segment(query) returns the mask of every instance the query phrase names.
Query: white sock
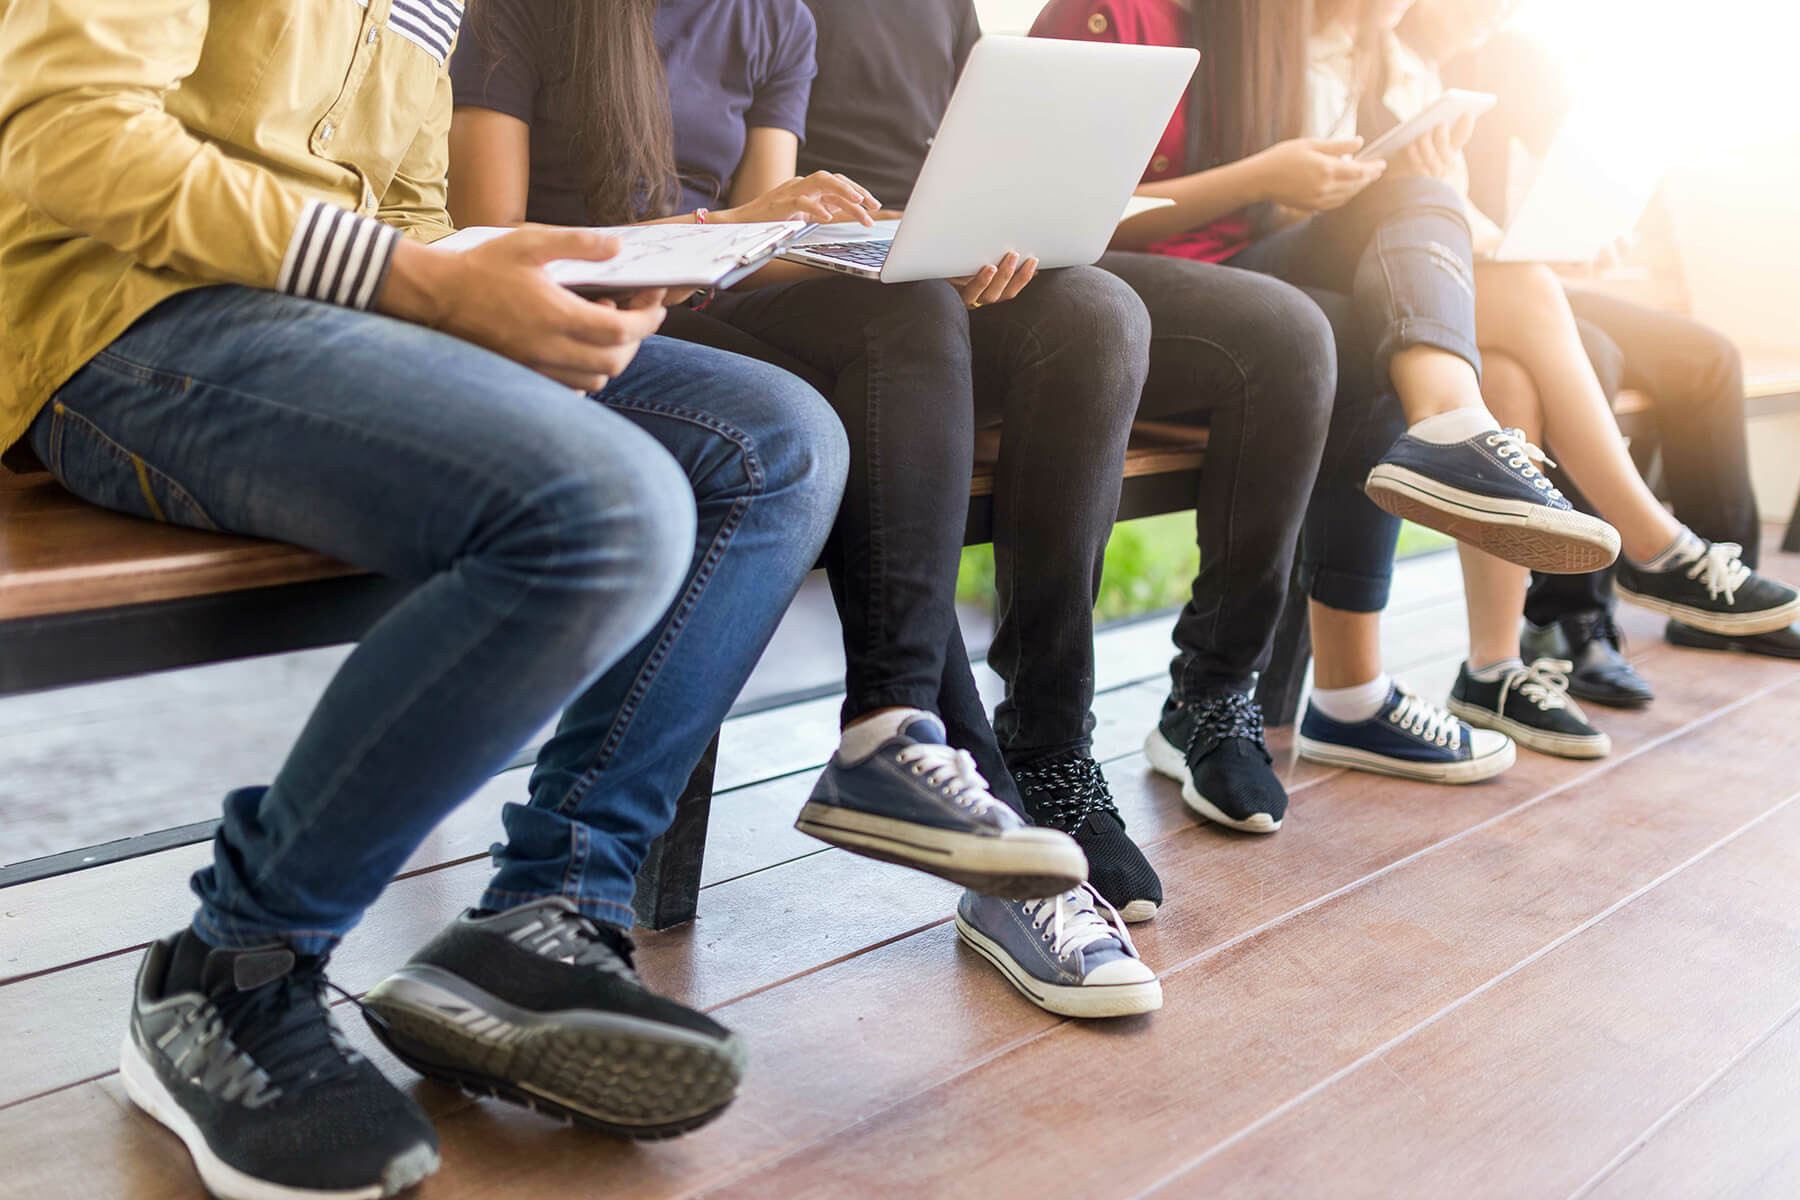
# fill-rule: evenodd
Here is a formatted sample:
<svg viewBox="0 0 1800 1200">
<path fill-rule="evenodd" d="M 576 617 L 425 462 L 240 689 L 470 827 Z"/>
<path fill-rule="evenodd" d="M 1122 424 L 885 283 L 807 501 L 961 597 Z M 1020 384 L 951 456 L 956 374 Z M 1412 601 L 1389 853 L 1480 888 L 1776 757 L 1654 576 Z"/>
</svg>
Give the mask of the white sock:
<svg viewBox="0 0 1800 1200">
<path fill-rule="evenodd" d="M 1310 702 L 1324 715 L 1341 723 L 1358 723 L 1374 717 L 1388 697 L 1393 685 L 1391 677 L 1385 673 L 1364 684 L 1338 689 L 1314 688 Z"/>
<path fill-rule="evenodd" d="M 1470 668 L 1468 673 L 1475 680 L 1486 683 L 1498 682 L 1512 671 L 1523 670 L 1524 665 L 1521 658 L 1515 656 L 1503 659 L 1478 669 Z"/>
<path fill-rule="evenodd" d="M 1674 540 L 1660 552 L 1645 562 L 1633 564 L 1643 570 L 1657 573 L 1671 571 L 1692 562 L 1705 552 L 1707 544 L 1684 525 Z"/>
<path fill-rule="evenodd" d="M 1449 445 L 1459 443 L 1486 433 L 1497 431 L 1501 428 L 1494 416 L 1483 406 L 1458 409 L 1428 417 L 1410 426 L 1407 432 L 1413 437 L 1432 444 Z"/>
<path fill-rule="evenodd" d="M 918 709 L 904 708 L 878 714 L 841 731 L 838 755 L 848 762 L 859 762 L 873 753 L 883 744 L 898 735 L 903 727 L 920 718 L 925 718 L 936 724 L 938 736 L 943 737 L 943 727 L 934 714 Z"/>
</svg>

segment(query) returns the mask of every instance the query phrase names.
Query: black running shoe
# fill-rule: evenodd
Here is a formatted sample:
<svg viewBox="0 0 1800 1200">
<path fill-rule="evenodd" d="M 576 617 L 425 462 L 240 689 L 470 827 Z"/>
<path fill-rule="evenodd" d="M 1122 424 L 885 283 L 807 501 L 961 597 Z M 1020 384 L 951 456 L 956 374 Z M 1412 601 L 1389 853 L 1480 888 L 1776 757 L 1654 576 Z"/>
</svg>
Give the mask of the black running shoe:
<svg viewBox="0 0 1800 1200">
<path fill-rule="evenodd" d="M 1640 708 L 1654 701 L 1654 692 L 1623 654 L 1623 637 L 1610 612 L 1606 608 L 1567 614 L 1550 624 L 1539 626 L 1527 621 L 1521 635 L 1522 657 L 1530 662 L 1541 658 L 1570 661 L 1569 694 L 1583 701 L 1619 708 Z"/>
<path fill-rule="evenodd" d="M 1610 737 L 1587 722 L 1584 711 L 1568 695 L 1569 674 L 1573 665 L 1566 660 L 1538 659 L 1489 682 L 1473 678 L 1466 662 L 1460 666 L 1446 709 L 1470 725 L 1507 734 L 1515 743 L 1555 756 L 1579 759 L 1601 758 L 1611 753 Z"/>
<path fill-rule="evenodd" d="M 373 1200 L 410 1188 L 438 1168 L 437 1138 L 425 1114 L 344 1040 L 325 1002 L 324 958 L 298 956 L 282 945 L 242 951 L 212 948 L 185 931 L 151 945 L 140 966 L 121 1062 L 121 1080 L 130 1101 L 175 1133 L 186 1146 L 207 1190 L 222 1200 Z"/>
<path fill-rule="evenodd" d="M 1029 816 L 1035 824 L 1060 830 L 1072 836 L 1087 856 L 1090 884 L 1129 924 L 1152 919 L 1164 899 L 1157 873 L 1127 833 L 1098 762 L 1083 752 L 1035 760 L 1012 771 Z"/>
<path fill-rule="evenodd" d="M 1266 749 L 1262 712 L 1254 701 L 1235 689 L 1221 689 L 1188 702 L 1167 698 L 1159 723 L 1146 739 L 1145 752 L 1154 770 L 1183 783 L 1183 799 L 1190 809 L 1211 821 L 1246 832 L 1271 833 L 1279 829 L 1287 809 L 1288 795 L 1272 768 L 1272 759 Z"/>
<path fill-rule="evenodd" d="M 641 1141 L 674 1136 L 707 1124 L 734 1100 L 747 1058 L 741 1041 L 707 1016 L 646 990 L 632 967 L 633 943 L 625 932 L 582 915 L 570 901 L 555 896 L 495 914 L 465 913 L 364 997 L 372 1029 L 394 1053 L 423 1075 L 476 1094 L 492 1095 L 612 1135 Z"/>
<path fill-rule="evenodd" d="M 1675 621 L 1670 621 L 1665 628 L 1665 637 L 1672 644 L 1688 648 L 1742 652 L 1755 655 L 1788 659 L 1800 659 L 1800 624 L 1786 626 L 1767 633 L 1741 637 L 1732 637 L 1710 634 Z"/>
<path fill-rule="evenodd" d="M 1621 557 L 1616 575 L 1618 592 L 1631 602 L 1706 633 L 1738 637 L 1774 632 L 1800 619 L 1800 591 L 1756 574 L 1741 562 L 1741 545 L 1706 542 L 1704 551 L 1693 560 L 1664 571 L 1645 571 Z"/>
</svg>

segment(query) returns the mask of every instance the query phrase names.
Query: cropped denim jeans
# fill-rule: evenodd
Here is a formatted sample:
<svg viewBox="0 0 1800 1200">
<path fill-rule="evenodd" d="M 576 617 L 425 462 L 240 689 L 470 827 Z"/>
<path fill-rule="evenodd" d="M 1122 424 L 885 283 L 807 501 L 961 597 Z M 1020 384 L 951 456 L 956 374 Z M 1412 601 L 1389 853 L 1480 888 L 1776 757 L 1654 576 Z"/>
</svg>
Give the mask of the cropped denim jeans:
<svg viewBox="0 0 1800 1200">
<path fill-rule="evenodd" d="M 604 393 L 588 397 L 460 340 L 403 322 L 255 290 L 218 286 L 182 294 L 154 309 L 62 386 L 29 431 L 34 450 L 67 487 L 92 502 L 143 517 L 291 542 L 417 586 L 344 661 L 271 784 L 230 794 L 210 865 L 195 874 L 196 932 L 212 944 L 246 946 L 281 940 L 303 953 L 325 952 L 353 925 L 420 841 L 566 705 L 570 706 L 534 777 L 531 805 L 509 806 L 488 907 L 562 894 L 603 920 L 629 924 L 635 873 L 674 800 L 823 541 L 841 492 L 846 450 L 835 419 L 813 391 L 773 367 L 653 337 Z"/>
</svg>

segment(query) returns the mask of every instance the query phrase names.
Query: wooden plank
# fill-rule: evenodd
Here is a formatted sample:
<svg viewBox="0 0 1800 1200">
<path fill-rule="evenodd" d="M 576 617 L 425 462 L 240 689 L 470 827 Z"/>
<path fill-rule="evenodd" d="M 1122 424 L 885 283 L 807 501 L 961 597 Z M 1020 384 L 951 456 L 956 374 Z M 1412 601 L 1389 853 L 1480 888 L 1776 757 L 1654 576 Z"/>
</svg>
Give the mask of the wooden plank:
<svg viewBox="0 0 1800 1200">
<path fill-rule="evenodd" d="M 1539 958 L 1390 1045 L 1188 1171 L 1173 1174 L 1152 1194 L 1172 1197 L 1217 1194 L 1496 1197 L 1570 1195 L 1640 1130 L 1703 1083 L 1743 1046 L 1791 1013 L 1800 983 L 1800 803 L 1791 802 L 1794 780 L 1772 775 L 1763 782 L 1790 791 L 1790 801 L 1770 818 L 1723 833 L 1731 839 Z M 1778 1159 L 1794 1153 L 1792 1074 L 1780 1125 L 1749 1136 L 1750 1146 Z M 1690 1176 L 1664 1176 L 1687 1196 L 1702 1194 Z"/>
<path fill-rule="evenodd" d="M 1261 930 L 1208 910 L 1241 904 L 1246 881 L 1231 869 L 1164 877 L 1203 880 L 1202 890 L 1147 930 L 1139 945 L 1164 974 L 1164 1011 L 1139 1023 L 1059 1025 L 882 1110 L 845 1112 L 845 1121 L 804 1134 L 808 1147 L 739 1174 L 725 1195 L 970 1194 L 1006 1189 L 1014 1194 L 1133 1195 L 1235 1131 L 1422 1022 L 1744 822 L 1767 812 L 1791 752 L 1773 736 L 1800 716 L 1800 683 L 1790 683 L 1647 754 L 1590 775 L 1590 786 L 1538 792 L 1501 819 L 1430 841 L 1425 852 L 1372 879 L 1385 861 L 1364 859 L 1356 885 L 1304 908 L 1291 905 Z M 1424 824 L 1463 804 L 1480 805 L 1496 788 L 1430 794 L 1436 809 L 1405 805 L 1403 784 L 1389 798 L 1361 797 L 1363 810 L 1316 824 L 1337 839 L 1364 825 Z M 925 1056 L 932 1033 L 890 1010 L 887 1033 Z M 1068 1134 L 1102 1119 L 1107 1130 L 1129 1132 L 1128 1150 Z M 1283 836 L 1255 844 L 1260 853 L 1301 855 L 1321 840 Z M 990 1128 L 1007 1113 L 1003 1157 L 990 1137 L 946 1137 L 946 1131 Z M 1338 801 L 1350 791 L 1350 778 L 1306 796 L 1306 807 Z M 1308 862 L 1308 882 L 1356 860 L 1339 849 L 1328 863 Z M 1645 811 L 1644 796 L 1672 794 L 1689 801 Z M 783 1079 L 789 1104 L 805 1085 Z"/>
<path fill-rule="evenodd" d="M 1791 1012 L 1782 1023 L 1751 1045 L 1719 1075 L 1648 1128 L 1599 1174 L 1573 1194 L 1602 1200 L 1687 1200 L 1699 1196 L 1800 1196 L 1800 1140 L 1793 1131 L 1796 1080 L 1800 1080 L 1800 1016 Z M 1759 962 L 1746 975 L 1758 983 L 1767 977 Z M 1714 987 L 1703 985 L 1708 996 L 1720 994 Z M 1791 943 L 1776 952 L 1791 951 Z"/>
<path fill-rule="evenodd" d="M 751 1089 L 731 1115 L 701 1135 L 644 1151 L 574 1137 L 540 1121 L 491 1105 L 458 1108 L 440 1120 L 450 1167 L 433 1185 L 433 1194 L 576 1194 L 603 1170 L 611 1186 L 637 1194 L 699 1188 L 791 1147 L 818 1139 L 1055 1026 L 1055 1020 L 1018 1000 L 990 970 L 961 954 L 942 925 L 892 941 L 729 1005 L 720 1016 L 750 1037 L 754 1050 Z M 1171 953 L 1220 946 L 1259 924 L 1280 918 L 1385 865 L 1510 807 L 1498 788 L 1467 789 L 1446 805 L 1442 792 L 1364 777 L 1339 776 L 1332 787 L 1305 789 L 1296 801 L 1314 827 L 1333 836 L 1250 840 L 1182 821 L 1178 836 L 1152 847 L 1152 855 L 1167 879 L 1204 881 L 1143 933 L 1151 962 L 1166 963 Z M 747 939 L 778 943 L 823 926 L 817 897 L 832 894 L 799 878 L 786 902 L 731 905 L 763 919 L 743 926 Z M 646 975 L 666 987 L 668 951 L 652 966 L 657 939 L 646 939 Z M 1170 847 L 1179 841 L 1205 841 L 1213 851 L 1196 859 L 1170 857 Z M 1187 916 L 1181 937 L 1161 938 L 1179 912 Z M 1541 777 L 1525 789 L 1529 797 L 1541 795 L 1549 781 Z M 894 880 L 933 882 L 895 871 Z M 1130 1031 L 1104 1033 L 1110 1044 Z"/>
</svg>

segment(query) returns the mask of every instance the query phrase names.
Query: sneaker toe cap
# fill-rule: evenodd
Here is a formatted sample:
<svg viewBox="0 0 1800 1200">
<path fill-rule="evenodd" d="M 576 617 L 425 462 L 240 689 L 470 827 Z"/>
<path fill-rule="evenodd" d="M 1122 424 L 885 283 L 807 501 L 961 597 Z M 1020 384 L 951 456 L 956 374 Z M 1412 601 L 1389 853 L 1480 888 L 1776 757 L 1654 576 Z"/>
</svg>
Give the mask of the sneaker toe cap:
<svg viewBox="0 0 1800 1200">
<path fill-rule="evenodd" d="M 1087 970 L 1083 978 L 1083 986 L 1116 986 L 1146 983 L 1155 980 L 1155 974 L 1141 959 L 1121 954 Z"/>
<path fill-rule="evenodd" d="M 1511 739 L 1503 733 L 1487 729 L 1471 728 L 1468 733 L 1471 759 L 1482 760 L 1507 753 L 1511 747 Z"/>
</svg>

